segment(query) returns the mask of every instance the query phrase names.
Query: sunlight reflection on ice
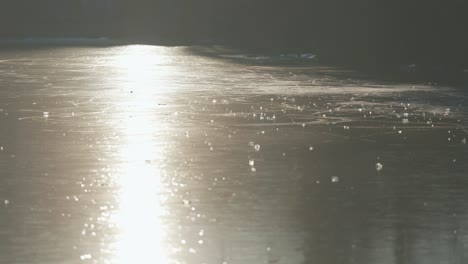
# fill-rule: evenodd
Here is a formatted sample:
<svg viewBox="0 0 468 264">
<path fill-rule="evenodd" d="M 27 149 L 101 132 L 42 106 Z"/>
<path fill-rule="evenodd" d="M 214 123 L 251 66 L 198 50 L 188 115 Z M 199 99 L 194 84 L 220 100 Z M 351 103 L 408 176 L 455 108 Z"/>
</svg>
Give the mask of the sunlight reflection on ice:
<svg viewBox="0 0 468 264">
<path fill-rule="evenodd" d="M 120 179 L 119 204 L 120 208 L 114 219 L 121 232 L 117 238 L 118 240 L 114 249 L 116 256 L 116 263 L 167 263 L 165 256 L 165 251 L 163 245 L 164 234 L 165 230 L 161 222 L 160 217 L 165 213 L 159 202 L 159 194 L 161 185 L 158 173 L 154 170 L 150 164 L 142 164 L 130 163 L 125 167 L 126 171 L 122 171 L 123 174 Z"/>
<path fill-rule="evenodd" d="M 121 79 L 119 82 L 127 92 L 132 93 L 131 99 L 135 102 L 136 99 L 140 105 L 148 102 L 148 96 L 156 92 L 163 92 L 161 89 L 161 81 L 164 81 L 164 77 L 168 72 L 169 67 L 162 68 L 157 66 L 169 63 L 169 57 L 166 50 L 159 47 L 140 45 L 131 45 L 123 47 L 119 55 L 114 57 L 111 62 L 116 68 Z"/>
<path fill-rule="evenodd" d="M 113 249 L 115 253 L 115 258 L 113 262 L 122 264 L 133 263 L 167 263 L 164 246 L 165 228 L 161 221 L 161 217 L 165 214 L 164 209 L 160 202 L 163 185 L 162 186 L 159 165 L 148 161 L 157 161 L 162 159 L 161 139 L 155 136 L 161 128 L 161 120 L 153 120 L 151 113 L 152 101 L 157 94 L 157 88 L 161 85 L 153 72 L 155 70 L 154 65 L 161 62 L 163 55 L 157 53 L 149 46 L 128 46 L 123 51 L 122 55 L 115 59 L 115 66 L 124 79 L 123 88 L 135 92 L 124 98 L 124 103 L 130 103 L 123 116 L 123 121 L 119 126 L 124 138 L 124 144 L 120 152 L 120 158 L 122 166 L 119 171 L 118 185 L 120 189 L 118 196 L 119 209 L 114 216 L 113 219 L 120 232 L 116 239 Z"/>
</svg>

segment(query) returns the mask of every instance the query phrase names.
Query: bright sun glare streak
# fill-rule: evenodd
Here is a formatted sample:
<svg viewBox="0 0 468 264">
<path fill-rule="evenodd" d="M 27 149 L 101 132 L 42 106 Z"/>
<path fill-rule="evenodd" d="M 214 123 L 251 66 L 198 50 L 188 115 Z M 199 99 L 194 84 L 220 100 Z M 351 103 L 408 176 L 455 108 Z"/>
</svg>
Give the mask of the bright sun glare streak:
<svg viewBox="0 0 468 264">
<path fill-rule="evenodd" d="M 163 243 L 165 228 L 160 220 L 164 213 L 164 209 L 160 203 L 163 193 L 158 161 L 162 159 L 162 140 L 158 135 L 162 120 L 156 120 L 152 107 L 161 85 L 160 80 L 160 73 L 155 73 L 155 66 L 160 63 L 163 57 L 161 50 L 150 46 L 128 46 L 123 50 L 122 55 L 116 57 L 114 63 L 122 79 L 124 91 L 131 91 L 132 93 L 126 94 L 120 102 L 121 108 L 125 109 L 123 120 L 118 129 L 124 134 L 125 142 L 120 152 L 121 167 L 119 171 L 118 183 L 120 188 L 118 196 L 119 210 L 113 218 L 119 229 L 120 233 L 114 246 L 115 256 L 115 263 L 124 264 L 136 263 L 141 264 L 167 263 L 166 254 Z"/>
</svg>

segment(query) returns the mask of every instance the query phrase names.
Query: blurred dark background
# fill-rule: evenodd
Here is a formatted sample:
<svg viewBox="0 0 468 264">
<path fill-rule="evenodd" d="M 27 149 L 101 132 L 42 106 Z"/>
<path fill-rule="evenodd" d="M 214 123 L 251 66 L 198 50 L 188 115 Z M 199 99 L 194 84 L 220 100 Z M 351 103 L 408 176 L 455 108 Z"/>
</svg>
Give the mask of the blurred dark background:
<svg viewBox="0 0 468 264">
<path fill-rule="evenodd" d="M 338 63 L 371 65 L 390 64 L 400 65 L 414 64 L 443 69 L 464 68 L 468 63 L 468 35 L 466 31 L 468 23 L 468 0 L 395 0 L 391 1 L 367 0 L 178 0 L 1 0 L 0 5 L 0 38 L 69 37 L 107 37 L 140 41 L 171 42 L 180 44 L 201 43 L 215 43 L 264 52 L 308 52 L 317 53 L 325 60 Z"/>
</svg>

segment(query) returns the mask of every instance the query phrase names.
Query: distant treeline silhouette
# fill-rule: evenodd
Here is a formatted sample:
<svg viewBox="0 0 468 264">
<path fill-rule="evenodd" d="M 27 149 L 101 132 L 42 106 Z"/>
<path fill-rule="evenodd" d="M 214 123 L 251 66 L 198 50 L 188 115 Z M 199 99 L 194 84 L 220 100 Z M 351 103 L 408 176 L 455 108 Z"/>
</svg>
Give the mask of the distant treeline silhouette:
<svg viewBox="0 0 468 264">
<path fill-rule="evenodd" d="M 90 37 L 104 36 L 139 40 L 160 39 L 169 39 L 182 44 L 190 42 L 205 41 L 217 42 L 234 46 L 274 52 L 317 52 L 329 60 L 343 61 L 359 63 L 377 63 L 381 61 L 404 63 L 419 63 L 435 65 L 465 65 L 468 61 L 468 35 L 466 31 L 468 26 L 468 1 L 462 0 L 320 0 L 57 0 L 3 0 L 0 4 L 0 37 L 71 37 L 81 36 Z"/>
</svg>

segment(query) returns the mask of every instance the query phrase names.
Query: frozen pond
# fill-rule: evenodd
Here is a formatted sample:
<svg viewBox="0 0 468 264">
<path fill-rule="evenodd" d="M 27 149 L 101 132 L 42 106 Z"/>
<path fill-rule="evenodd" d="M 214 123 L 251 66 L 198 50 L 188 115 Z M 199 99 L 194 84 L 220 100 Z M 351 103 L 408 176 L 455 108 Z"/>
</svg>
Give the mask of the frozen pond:
<svg viewBox="0 0 468 264">
<path fill-rule="evenodd" d="M 453 88 L 424 85 L 379 83 L 354 74 L 319 65 L 307 59 L 232 56 L 223 54 L 202 57 L 188 48 L 131 45 L 115 47 L 62 47 L 0 50 L 0 264 L 128 263 L 247 264 L 267 263 L 302 264 L 402 264 L 468 263 L 468 199 L 467 92 Z"/>
</svg>

